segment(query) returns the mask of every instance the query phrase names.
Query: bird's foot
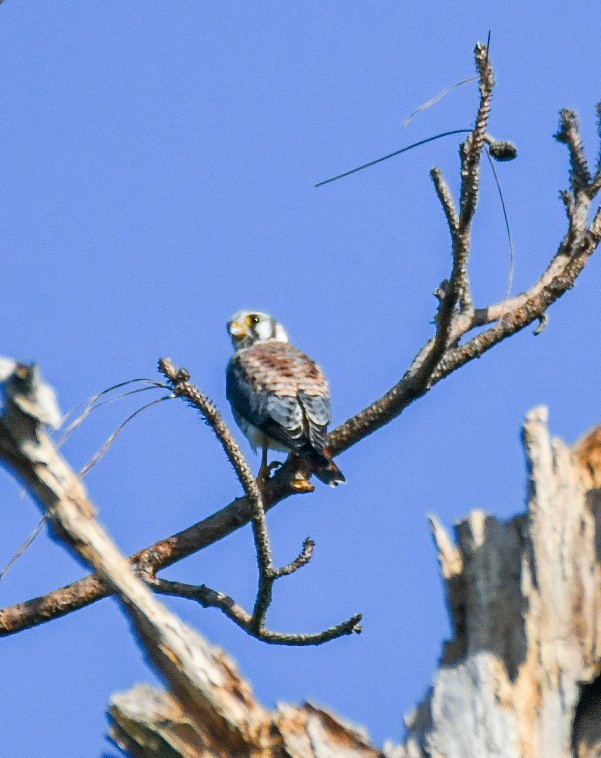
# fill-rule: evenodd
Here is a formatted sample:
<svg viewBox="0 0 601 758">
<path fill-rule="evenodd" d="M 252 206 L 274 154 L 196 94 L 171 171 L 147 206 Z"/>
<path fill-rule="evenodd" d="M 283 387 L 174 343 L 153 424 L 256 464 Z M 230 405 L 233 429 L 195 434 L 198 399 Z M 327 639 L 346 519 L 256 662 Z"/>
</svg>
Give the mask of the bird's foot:
<svg viewBox="0 0 601 758">
<path fill-rule="evenodd" d="M 272 471 L 282 466 L 282 463 L 278 461 L 272 461 L 272 462 L 261 467 L 257 477 L 258 484 L 265 484 L 271 479 L 271 475 Z"/>
</svg>

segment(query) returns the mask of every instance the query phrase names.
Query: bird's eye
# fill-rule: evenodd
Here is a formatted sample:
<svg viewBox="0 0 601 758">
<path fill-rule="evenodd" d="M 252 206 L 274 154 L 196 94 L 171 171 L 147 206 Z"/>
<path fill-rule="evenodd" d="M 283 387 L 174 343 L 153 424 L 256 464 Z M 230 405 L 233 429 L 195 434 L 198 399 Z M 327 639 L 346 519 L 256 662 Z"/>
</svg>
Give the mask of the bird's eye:
<svg viewBox="0 0 601 758">
<path fill-rule="evenodd" d="M 246 317 L 246 323 L 251 327 L 259 323 L 260 319 L 256 314 L 251 314 Z"/>
</svg>

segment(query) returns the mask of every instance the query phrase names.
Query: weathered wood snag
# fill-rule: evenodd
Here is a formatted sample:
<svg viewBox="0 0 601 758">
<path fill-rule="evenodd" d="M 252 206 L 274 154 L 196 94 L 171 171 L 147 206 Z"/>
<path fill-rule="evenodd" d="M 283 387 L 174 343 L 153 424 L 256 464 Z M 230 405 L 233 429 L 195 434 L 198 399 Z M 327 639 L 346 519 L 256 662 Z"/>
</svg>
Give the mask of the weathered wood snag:
<svg viewBox="0 0 601 758">
<path fill-rule="evenodd" d="M 601 756 L 601 687 L 595 682 L 599 671 L 601 573 L 599 569 L 601 493 L 601 430 L 593 430 L 571 452 L 562 441 L 549 437 L 546 408 L 537 408 L 528 415 L 523 433 L 529 477 L 527 511 L 505 522 L 476 510 L 455 526 L 456 545 L 435 517 L 430 520 L 440 561 L 454 633 L 444 647 L 441 664 L 428 695 L 407 720 L 406 742 L 375 749 L 362 731 L 315 705 L 281 706 L 274 713 L 252 708 L 265 719 L 244 752 L 222 740 L 216 752 L 211 733 L 213 698 L 200 697 L 196 708 L 184 710 L 172 696 L 144 686 L 114 697 L 110 706 L 112 738 L 132 755 L 146 758 L 250 755 L 308 758 L 385 755 L 391 758 L 481 758 L 485 756 L 516 758 Z M 234 685 L 239 679 L 229 658 L 215 653 Z"/>
<path fill-rule="evenodd" d="M 147 657 L 163 677 L 166 692 L 142 686 L 114 697 L 110 708 L 112 740 L 134 758 L 186 758 L 240 756 L 319 758 L 379 756 L 390 758 L 601 757 L 601 681 L 598 661 L 601 540 L 597 512 L 601 507 L 601 430 L 590 433 L 571 453 L 562 442 L 550 440 L 545 409 L 531 412 L 523 429 L 529 476 L 528 511 L 505 522 L 477 511 L 456 525 L 455 543 L 434 517 L 431 523 L 441 565 L 453 628 L 431 690 L 407 720 L 405 743 L 376 749 L 364 732 L 317 705 L 281 706 L 273 713 L 262 708 L 228 656 L 210 644 L 157 599 L 156 594 L 179 597 L 219 610 L 248 634 L 269 644 L 317 645 L 361 630 L 359 613 L 322 631 L 306 633 L 273 630 L 266 622 L 275 582 L 309 564 L 315 543 L 307 537 L 296 558 L 281 567 L 274 564 L 265 513 L 287 497 L 311 491 L 307 462 L 293 455 L 269 478 L 257 483 L 247 459 L 214 403 L 193 383 L 188 371 L 163 358 L 159 366 L 165 380 L 131 379 L 96 394 L 69 433 L 114 390 L 130 387 L 125 395 L 151 388 L 165 394 L 138 409 L 119 428 L 112 438 L 140 411 L 164 400 L 183 399 L 202 415 L 222 447 L 245 494 L 196 523 L 126 558 L 104 527 L 81 479 L 107 448 L 106 444 L 80 474 L 73 471 L 45 430 L 62 421 L 53 390 L 42 382 L 38 367 L 0 358 L 0 463 L 28 487 L 55 537 L 95 573 L 38 597 L 0 609 L 0 636 L 10 635 L 78 610 L 111 594 L 117 597 Z M 483 307 L 475 307 L 469 273 L 472 232 L 479 194 L 482 154 L 501 160 L 517 157 L 513 145 L 495 140 L 487 131 L 495 79 L 486 44 L 475 47 L 479 97 L 474 126 L 460 146 L 460 190 L 456 199 L 440 168 L 430 174 L 448 226 L 452 252 L 450 273 L 435 291 L 438 302 L 432 333 L 398 382 L 329 434 L 328 451 L 336 457 L 392 421 L 447 376 L 533 323 L 545 324 L 549 307 L 572 288 L 601 242 L 601 161 L 589 169 L 575 112 L 562 109 L 556 139 L 568 148 L 570 188 L 562 192 L 568 227 L 546 267 L 528 290 Z M 160 571 L 222 539 L 250 523 L 256 548 L 258 576 L 255 606 L 248 611 L 222 590 L 161 578 Z"/>
<path fill-rule="evenodd" d="M 455 635 L 446 645 L 432 692 L 408 722 L 407 755 L 482 756 L 560 756 L 589 755 L 584 744 L 591 739 L 588 709 L 579 708 L 583 684 L 593 682 L 598 672 L 600 584 L 597 510 L 599 492 L 593 488 L 588 464 L 595 449 L 588 436 L 571 454 L 563 442 L 549 438 L 546 409 L 540 408 L 530 413 L 523 428 L 529 475 L 528 512 L 504 523 L 477 510 L 456 527 L 456 547 L 434 518 L 432 524 L 447 592 Z M 596 723 L 596 732 L 601 735 L 601 723 Z"/>
</svg>

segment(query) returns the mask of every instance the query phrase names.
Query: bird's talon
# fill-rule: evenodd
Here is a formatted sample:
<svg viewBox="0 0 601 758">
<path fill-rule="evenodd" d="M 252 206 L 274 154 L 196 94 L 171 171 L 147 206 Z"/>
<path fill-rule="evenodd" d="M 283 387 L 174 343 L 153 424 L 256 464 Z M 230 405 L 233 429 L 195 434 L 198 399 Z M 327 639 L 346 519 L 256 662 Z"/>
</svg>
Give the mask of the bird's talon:
<svg viewBox="0 0 601 758">
<path fill-rule="evenodd" d="M 270 463 L 262 466 L 257 477 L 258 481 L 263 484 L 269 481 L 271 477 L 272 472 L 283 465 L 280 461 L 274 461 Z"/>
</svg>

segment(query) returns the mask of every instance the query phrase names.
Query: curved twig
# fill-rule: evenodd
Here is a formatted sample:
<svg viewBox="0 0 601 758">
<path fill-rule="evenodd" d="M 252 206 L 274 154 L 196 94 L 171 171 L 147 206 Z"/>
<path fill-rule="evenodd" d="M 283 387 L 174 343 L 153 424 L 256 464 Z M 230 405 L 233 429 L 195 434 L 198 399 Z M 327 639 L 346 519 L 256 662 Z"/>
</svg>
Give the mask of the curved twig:
<svg viewBox="0 0 601 758">
<path fill-rule="evenodd" d="M 311 635 L 282 634 L 266 629 L 266 614 L 272 600 L 273 585 L 277 579 L 292 573 L 309 562 L 313 554 L 314 542 L 308 538 L 304 541 L 301 554 L 291 563 L 281 568 L 274 568 L 269 532 L 267 526 L 262 493 L 243 452 L 217 408 L 202 392 L 189 381 L 190 377 L 188 370 L 176 368 L 170 359 L 163 358 L 159 362 L 159 368 L 172 385 L 174 394 L 185 399 L 201 412 L 221 443 L 244 489 L 251 513 L 251 518 L 259 571 L 258 589 L 252 614 L 248 614 L 229 597 L 202 585 L 197 587 L 155 578 L 152 571 L 146 571 L 154 588 L 166 594 L 177 594 L 198 599 L 205 607 L 213 606 L 219 608 L 242 628 L 256 638 L 273 643 L 292 645 L 318 644 L 358 630 L 357 626 L 360 615 L 327 630 Z"/>
<path fill-rule="evenodd" d="M 461 246 L 454 237 L 461 233 L 468 234 L 478 194 L 478 164 L 490 103 L 493 79 L 485 48 L 478 46 L 476 53 L 481 79 L 481 103 L 475 129 L 462 147 L 462 166 L 467 172 L 462 182 L 460 211 L 456 211 L 450 191 L 440 173 L 432 176 L 451 231 L 454 260 L 451 281 L 440 288 L 441 304 L 436 322 L 436 335 L 423 346 L 402 378 L 392 389 L 333 431 L 328 440 L 329 451 L 336 456 L 388 423 L 442 379 L 505 339 L 545 316 L 548 307 L 571 288 L 601 240 L 601 212 L 597 212 L 591 224 L 587 221 L 591 203 L 601 189 L 601 163 L 597 163 L 594 180 L 590 180 L 575 115 L 568 111 L 561 111 L 558 139 L 567 145 L 570 156 L 570 191 L 562 194 L 568 217 L 567 232 L 550 264 L 531 288 L 503 302 L 477 309 L 471 309 L 467 273 L 467 258 L 457 261 L 470 249 Z M 253 519 L 253 506 L 248 496 L 239 498 L 202 521 L 131 556 L 130 561 L 137 569 L 153 577 L 160 570 L 220 540 Z M 0 610 L 0 636 L 10 634 L 61 616 L 111 594 L 109 586 L 95 574 L 43 596 Z M 298 491 L 294 483 L 303 461 L 290 458 L 260 490 L 264 512 Z M 489 324 L 494 325 L 461 345 L 461 339 L 475 329 Z M 225 611 L 234 601 L 216 593 L 204 599 L 222 597 L 223 603 L 212 602 Z"/>
</svg>

